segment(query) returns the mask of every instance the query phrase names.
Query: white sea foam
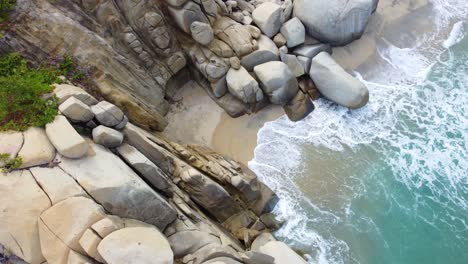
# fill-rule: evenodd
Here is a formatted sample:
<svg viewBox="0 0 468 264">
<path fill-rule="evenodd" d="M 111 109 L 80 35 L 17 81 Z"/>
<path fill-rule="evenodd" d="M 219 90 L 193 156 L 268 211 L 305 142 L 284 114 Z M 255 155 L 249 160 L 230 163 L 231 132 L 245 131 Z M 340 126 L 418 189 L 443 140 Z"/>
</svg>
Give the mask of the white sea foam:
<svg viewBox="0 0 468 264">
<path fill-rule="evenodd" d="M 463 39 L 465 33 L 464 32 L 464 22 L 462 21 L 458 21 L 460 22 L 455 23 L 450 33 L 448 38 L 443 42 L 443 47 L 447 48 L 447 49 L 451 47 L 459 42 Z"/>
<path fill-rule="evenodd" d="M 378 228 L 369 217 L 357 215 L 351 210 L 346 200 L 339 211 L 320 206 L 304 194 L 296 183 L 299 178 L 306 177 L 303 163 L 302 146 L 309 144 L 315 147 L 324 147 L 331 151 L 359 151 L 361 146 L 372 146 L 377 153 L 391 149 L 393 154 L 386 157 L 386 163 L 396 172 L 395 177 L 409 189 L 429 188 L 433 196 L 419 197 L 415 191 L 415 199 L 444 204 L 445 212 L 436 212 L 432 215 L 417 215 L 426 223 L 435 226 L 443 224 L 461 232 L 467 230 L 468 224 L 455 210 L 468 210 L 468 174 L 468 157 L 466 151 L 468 144 L 468 89 L 456 89 L 462 83 L 468 83 L 468 65 L 454 70 L 450 77 L 436 71 L 437 80 L 426 80 L 435 63 L 451 64 L 455 58 L 450 57 L 442 59 L 438 57 L 442 50 L 433 49 L 434 39 L 426 38 L 422 42 L 414 44 L 413 48 L 399 48 L 386 40 L 379 43 L 378 54 L 388 64 L 371 80 L 365 80 L 357 72 L 355 76 L 365 83 L 371 95 L 368 105 L 364 108 L 352 111 L 323 99 L 316 101 L 316 110 L 303 121 L 292 123 L 284 116 L 275 121 L 267 123 L 259 132 L 255 158 L 248 164 L 270 187 L 276 191 L 281 199 L 275 213 L 288 222 L 276 234 L 299 248 L 309 247 L 313 253 L 313 263 L 350 263 L 358 260 L 350 260 L 349 245 L 344 241 L 332 235 L 330 230 L 344 224 L 344 218 L 356 219 L 354 228 L 364 232 L 372 231 L 379 234 Z M 432 0 L 441 31 L 454 18 L 466 18 L 468 7 L 465 1 Z M 358 177 L 352 178 L 350 185 L 341 179 L 343 186 L 339 191 L 353 188 L 353 196 L 358 197 L 367 191 Z M 451 47 L 461 40 L 462 24 L 458 23 L 453 26 L 451 35 L 444 43 L 444 47 Z M 405 211 L 411 212 L 415 208 L 408 208 L 382 186 L 381 190 L 388 200 Z M 439 213 L 447 214 L 447 218 L 436 218 Z"/>
</svg>

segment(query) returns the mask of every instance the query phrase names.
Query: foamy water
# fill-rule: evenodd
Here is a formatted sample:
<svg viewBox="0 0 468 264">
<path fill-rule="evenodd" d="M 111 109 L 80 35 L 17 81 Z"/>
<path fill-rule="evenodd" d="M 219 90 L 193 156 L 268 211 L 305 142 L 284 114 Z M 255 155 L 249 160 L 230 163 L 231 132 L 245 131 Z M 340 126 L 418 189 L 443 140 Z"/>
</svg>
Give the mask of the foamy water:
<svg viewBox="0 0 468 264">
<path fill-rule="evenodd" d="M 435 32 L 426 32 L 410 47 L 399 47 L 384 37 L 378 41 L 378 55 L 383 61 L 378 74 L 367 79 L 358 72 L 354 74 L 367 85 L 371 95 L 368 105 L 362 109 L 351 111 L 322 99 L 316 102 L 316 110 L 303 121 L 295 123 L 288 121 L 286 117 L 267 123 L 259 132 L 255 158 L 248 165 L 279 194 L 281 201 L 275 212 L 288 222 L 275 235 L 308 253 L 312 263 L 466 263 L 468 259 L 468 153 L 468 39 L 465 35 L 468 7 L 464 1 L 448 1 L 436 0 L 434 6 Z"/>
</svg>

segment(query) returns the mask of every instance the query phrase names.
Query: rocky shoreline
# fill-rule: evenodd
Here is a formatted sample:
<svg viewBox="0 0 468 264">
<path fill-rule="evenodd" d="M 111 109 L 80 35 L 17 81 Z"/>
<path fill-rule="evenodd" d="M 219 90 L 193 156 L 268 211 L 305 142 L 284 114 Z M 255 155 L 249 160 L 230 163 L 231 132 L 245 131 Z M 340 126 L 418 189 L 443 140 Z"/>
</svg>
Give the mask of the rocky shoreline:
<svg viewBox="0 0 468 264">
<path fill-rule="evenodd" d="M 338 0 L 327 1 L 277 0 L 178 0 L 150 1 L 104 0 L 100 1 L 78 0 L 68 1 L 18 0 L 11 22 L 12 27 L 0 39 L 0 53 L 19 51 L 31 61 L 39 63 L 51 57 L 72 56 L 79 64 L 92 69 L 88 77 L 104 100 L 99 101 L 85 90 L 70 83 L 56 85 L 54 94 L 59 100 L 60 115 L 44 127 L 30 128 L 23 132 L 0 132 L 0 153 L 23 158 L 20 168 L 0 175 L 0 210 L 0 244 L 6 248 L 0 256 L 16 263 L 114 263 L 277 263 L 306 263 L 305 259 L 284 243 L 276 240 L 271 233 L 281 225 L 271 213 L 278 200 L 277 196 L 244 165 L 202 146 L 177 144 L 159 133 L 169 124 L 166 115 L 183 83 L 195 80 L 213 101 L 232 117 L 256 113 L 269 105 L 280 106 L 291 121 L 300 121 L 315 109 L 312 101 L 321 96 L 352 109 L 363 107 L 370 98 L 366 86 L 344 70 L 331 56 L 331 45 L 344 45 L 360 37 L 377 5 L 375 0 L 350 1 L 345 6 Z"/>
<path fill-rule="evenodd" d="M 190 145 L 184 146 L 170 141 L 158 134 L 153 134 L 128 122 L 122 111 L 114 105 L 105 101 L 99 102 L 81 88 L 67 84 L 56 85 L 54 93 L 59 98 L 61 115 L 44 128 L 31 128 L 23 132 L 0 132 L 0 152 L 10 154 L 12 158 L 20 156 L 23 161 L 19 169 L 0 175 L 1 202 L 0 229 L 0 243 L 12 253 L 28 263 L 153 263 L 251 263 L 297 263 L 305 261 L 285 244 L 275 240 L 271 232 L 280 225 L 270 213 L 277 201 L 277 197 L 268 187 L 261 183 L 249 169 L 204 147 Z"/>
</svg>

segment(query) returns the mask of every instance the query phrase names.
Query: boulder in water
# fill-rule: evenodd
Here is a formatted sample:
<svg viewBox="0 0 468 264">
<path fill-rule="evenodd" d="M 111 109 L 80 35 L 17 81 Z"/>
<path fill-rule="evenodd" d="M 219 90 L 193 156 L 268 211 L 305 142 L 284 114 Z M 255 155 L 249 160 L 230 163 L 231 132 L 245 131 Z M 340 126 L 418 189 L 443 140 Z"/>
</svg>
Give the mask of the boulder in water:
<svg viewBox="0 0 468 264">
<path fill-rule="evenodd" d="M 310 70 L 310 76 L 314 82 L 321 94 L 330 100 L 349 108 L 354 109 L 364 106 L 369 101 L 369 93 L 365 85 L 345 71 L 341 66 L 337 64 L 327 52 L 322 52 L 313 58 Z"/>
</svg>

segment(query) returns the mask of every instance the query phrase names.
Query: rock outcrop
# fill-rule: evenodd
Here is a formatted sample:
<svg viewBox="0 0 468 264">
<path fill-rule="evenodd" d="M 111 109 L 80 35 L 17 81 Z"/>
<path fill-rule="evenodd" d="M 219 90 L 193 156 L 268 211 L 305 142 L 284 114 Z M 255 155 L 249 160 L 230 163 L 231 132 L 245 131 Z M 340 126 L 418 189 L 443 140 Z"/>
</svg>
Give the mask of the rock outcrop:
<svg viewBox="0 0 468 264">
<path fill-rule="evenodd" d="M 227 263 L 275 263 L 279 260 L 302 258 L 281 244 L 281 254 L 287 253 L 286 258 L 275 256 L 268 246 L 263 253 L 260 247 L 274 239 L 268 232 L 279 227 L 270 213 L 279 199 L 267 186 L 260 182 L 252 171 L 238 163 L 220 155 L 205 147 L 190 145 L 185 146 L 172 142 L 161 135 L 151 133 L 130 123 L 125 123 L 121 133 L 95 120 L 101 130 L 107 129 L 123 134 L 126 143 L 106 146 L 93 143 L 90 137 L 97 141 L 95 129 L 91 132 L 88 123 L 78 122 L 71 126 L 65 116 L 56 116 L 68 125 L 66 134 L 76 134 L 86 142 L 87 150 L 83 157 L 68 158 L 58 150 L 58 155 L 48 163 L 28 166 L 28 168 L 0 174 L 0 212 L 0 243 L 18 257 L 33 264 L 48 263 L 213 263 L 220 261 Z M 44 142 L 25 140 L 23 146 L 18 146 L 29 131 L 23 132 L 0 132 L 0 138 L 14 138 L 15 142 L 0 142 L 0 149 L 16 152 L 20 149 L 39 149 Z M 62 126 L 52 125 L 57 119 L 47 126 L 48 134 L 41 128 L 35 128 L 48 140 L 61 135 Z M 49 143 L 53 154 L 62 145 Z M 73 101 L 84 94 L 78 93 L 66 99 Z M 81 120 L 82 116 L 77 115 L 73 119 Z M 75 112 L 86 116 L 88 112 Z"/>
<path fill-rule="evenodd" d="M 90 76 L 98 92 L 111 104 L 104 102 L 97 106 L 97 100 L 82 90 L 66 84 L 58 85 L 56 89 L 62 113 L 74 123 L 91 120 L 93 114 L 102 124 L 120 130 L 128 120 L 147 129 L 162 131 L 167 124 L 165 117 L 173 91 L 190 77 L 199 82 L 205 89 L 210 97 L 232 117 L 255 113 L 270 102 L 266 99 L 270 90 L 253 89 L 254 96 L 239 94 L 243 88 L 230 89 L 226 81 L 228 73 L 245 68 L 257 83 L 262 83 L 252 72 L 255 67 L 267 62 L 280 60 L 279 47 L 282 52 L 281 60 L 289 66 L 295 77 L 299 77 L 309 72 L 312 58 L 321 51 L 329 51 L 330 47 L 324 44 L 310 45 L 307 34 L 327 44 L 341 45 L 360 37 L 378 0 L 354 0 L 343 3 L 339 0 L 323 1 L 287 0 L 283 1 L 207 0 L 202 1 L 186 0 L 142 1 L 121 0 L 81 1 L 18 0 L 12 22 L 16 25 L 0 39 L 0 53 L 21 49 L 31 60 L 42 61 L 51 56 L 72 56 L 80 64 L 92 70 Z M 123 111 L 103 121 L 103 114 L 112 112 L 111 105 L 117 106 Z M 82 121 L 76 119 L 77 112 L 87 112 Z M 72 95 L 83 103 L 74 100 L 65 102 Z M 91 107 L 92 115 L 84 104 Z M 191 70 L 181 70 L 187 67 Z"/>
</svg>

